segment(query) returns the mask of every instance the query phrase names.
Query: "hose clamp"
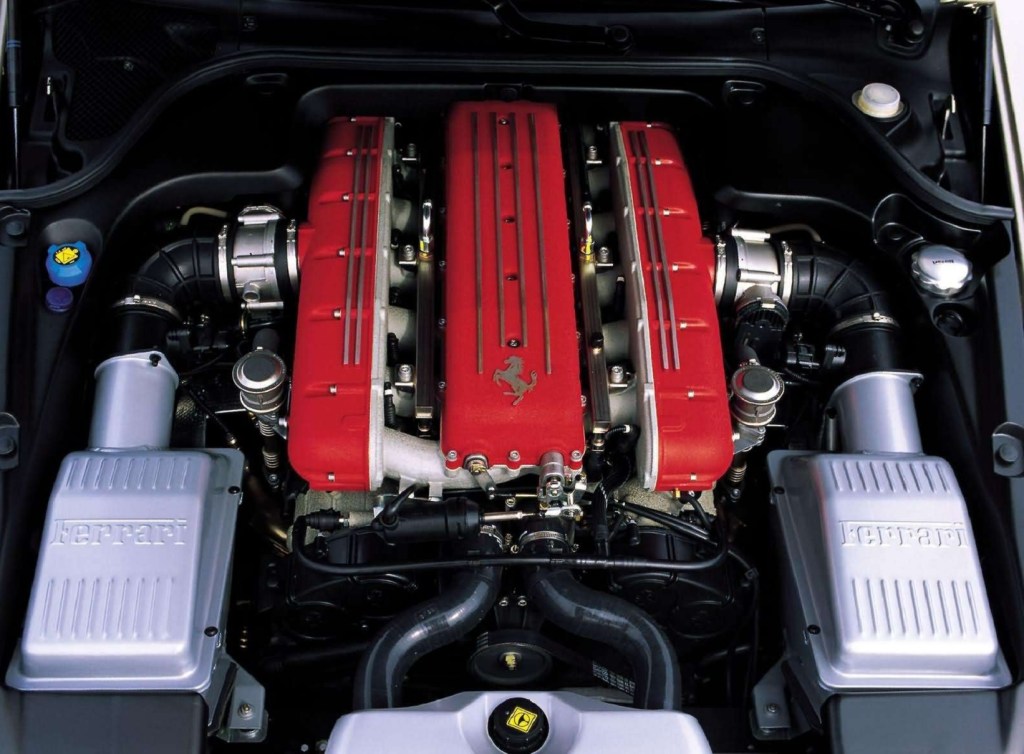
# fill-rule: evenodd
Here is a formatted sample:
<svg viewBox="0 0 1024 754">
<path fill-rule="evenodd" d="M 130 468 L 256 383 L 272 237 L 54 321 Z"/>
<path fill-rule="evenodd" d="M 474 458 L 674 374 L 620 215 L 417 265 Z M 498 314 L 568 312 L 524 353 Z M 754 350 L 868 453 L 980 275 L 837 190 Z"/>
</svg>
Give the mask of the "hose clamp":
<svg viewBox="0 0 1024 754">
<path fill-rule="evenodd" d="M 182 316 L 178 310 L 172 305 L 158 298 L 138 295 L 134 295 L 123 298 L 113 303 L 112 308 L 142 308 L 154 310 L 169 315 L 177 321 L 182 321 Z"/>
</svg>

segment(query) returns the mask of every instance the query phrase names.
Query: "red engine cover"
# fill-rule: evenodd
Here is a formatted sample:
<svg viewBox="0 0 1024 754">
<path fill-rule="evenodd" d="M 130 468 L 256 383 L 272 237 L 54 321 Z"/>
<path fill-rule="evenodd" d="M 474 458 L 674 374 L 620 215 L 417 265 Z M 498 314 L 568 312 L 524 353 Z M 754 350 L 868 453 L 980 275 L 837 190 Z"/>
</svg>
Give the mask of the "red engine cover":
<svg viewBox="0 0 1024 754">
<path fill-rule="evenodd" d="M 645 293 L 651 369 L 657 425 L 649 452 L 654 453 L 653 479 L 644 480 L 650 489 L 708 490 L 729 467 L 733 454 L 732 430 L 716 307 L 713 290 L 715 254 L 713 244 L 703 236 L 695 195 L 675 136 L 666 125 L 642 123 L 622 123 L 612 130 L 623 151 L 632 195 L 627 199 L 633 210 L 641 286 Z"/>
<path fill-rule="evenodd" d="M 566 223 L 567 214 L 559 126 L 555 108 L 537 103 L 462 103 L 453 107 L 447 122 L 447 156 L 445 390 L 440 440 L 449 468 L 459 468 L 470 456 L 482 456 L 489 466 L 536 466 L 547 451 L 559 452 L 569 468 L 580 469 L 584 440 L 573 276 Z"/>
<path fill-rule="evenodd" d="M 307 222 L 300 228 L 298 242 L 301 278 L 288 445 L 290 465 L 317 490 L 367 490 L 380 484 L 380 473 L 371 469 L 371 444 L 381 438 L 381 399 L 375 395 L 382 355 L 377 329 L 377 272 L 380 259 L 381 202 L 389 177 L 386 170 L 393 124 L 386 118 L 335 118 L 328 126 L 319 168 L 311 189 Z"/>
</svg>

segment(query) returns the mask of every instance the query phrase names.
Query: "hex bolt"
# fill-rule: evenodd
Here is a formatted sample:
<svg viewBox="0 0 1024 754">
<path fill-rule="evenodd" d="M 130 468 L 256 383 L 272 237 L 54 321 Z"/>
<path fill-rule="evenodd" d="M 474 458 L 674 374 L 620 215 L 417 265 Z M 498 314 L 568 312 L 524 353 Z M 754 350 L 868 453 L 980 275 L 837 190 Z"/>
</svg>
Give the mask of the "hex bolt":
<svg viewBox="0 0 1024 754">
<path fill-rule="evenodd" d="M 454 461 L 458 459 L 458 452 L 454 449 L 447 452 L 446 457 L 448 461 Z"/>
<path fill-rule="evenodd" d="M 414 246 L 410 244 L 406 244 L 401 247 L 400 254 L 400 261 L 405 262 L 411 262 L 415 261 L 416 255 L 416 251 Z"/>
<path fill-rule="evenodd" d="M 517 462 L 520 461 L 521 456 L 518 450 L 511 450 L 508 455 L 508 459 L 513 462 Z"/>
<path fill-rule="evenodd" d="M 248 719 L 254 716 L 254 709 L 252 705 L 244 701 L 238 708 L 238 715 L 244 719 Z"/>
<path fill-rule="evenodd" d="M 578 462 L 583 459 L 583 455 L 582 451 L 578 450 L 573 450 L 570 455 L 571 459 Z"/>
<path fill-rule="evenodd" d="M 525 596 L 520 596 L 517 601 L 517 606 L 521 608 L 525 608 L 529 602 Z"/>
<path fill-rule="evenodd" d="M 510 602 L 508 597 L 503 597 L 499 600 L 498 605 L 500 607 L 505 608 L 509 606 Z"/>
<path fill-rule="evenodd" d="M 600 264 L 610 264 L 612 260 L 611 251 L 608 247 L 602 246 L 598 248 L 596 255 L 596 261 Z"/>
<path fill-rule="evenodd" d="M 505 507 L 510 510 L 514 509 L 517 505 L 517 501 L 515 497 L 508 497 L 505 501 Z"/>
<path fill-rule="evenodd" d="M 624 367 L 620 365 L 614 365 L 609 368 L 609 380 L 611 384 L 616 385 L 624 384 L 626 380 L 626 376 Z"/>
<path fill-rule="evenodd" d="M 598 160 L 598 150 L 595 145 L 591 145 L 587 147 L 586 154 L 587 160 L 594 161 Z"/>
<path fill-rule="evenodd" d="M 398 364 L 397 370 L 398 382 L 411 382 L 413 378 L 413 366 L 409 363 Z"/>
<path fill-rule="evenodd" d="M 405 157 L 410 159 L 414 159 L 418 157 L 418 149 L 416 143 L 408 143 L 405 149 Z"/>
</svg>

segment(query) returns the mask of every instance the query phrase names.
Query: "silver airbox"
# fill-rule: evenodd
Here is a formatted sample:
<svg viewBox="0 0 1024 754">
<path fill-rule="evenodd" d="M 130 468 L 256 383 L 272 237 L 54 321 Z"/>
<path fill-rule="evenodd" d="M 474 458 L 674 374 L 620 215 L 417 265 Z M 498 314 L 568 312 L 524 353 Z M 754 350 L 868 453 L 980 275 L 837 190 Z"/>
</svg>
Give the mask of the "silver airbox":
<svg viewBox="0 0 1024 754">
<path fill-rule="evenodd" d="M 109 690 L 184 690 L 204 692 L 211 684 L 222 650 L 225 603 L 243 464 L 242 454 L 234 450 L 78 451 L 63 461 L 50 501 L 22 642 L 6 675 L 9 686 L 24 690 L 92 691 Z"/>
<path fill-rule="evenodd" d="M 1006 685 L 1011 680 L 999 648 L 965 501 L 949 464 L 940 458 L 908 454 L 819 454 L 773 452 L 768 460 L 790 584 L 786 610 L 790 666 L 824 697 L 831 691 L 860 689 L 993 688 Z"/>
</svg>

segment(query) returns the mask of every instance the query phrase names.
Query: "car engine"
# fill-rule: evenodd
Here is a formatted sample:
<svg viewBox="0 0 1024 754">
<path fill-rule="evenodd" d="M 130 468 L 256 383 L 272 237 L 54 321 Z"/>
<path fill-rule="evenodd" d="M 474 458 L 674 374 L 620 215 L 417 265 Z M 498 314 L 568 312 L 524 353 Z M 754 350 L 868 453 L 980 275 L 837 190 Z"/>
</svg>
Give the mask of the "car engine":
<svg viewBox="0 0 1024 754">
<path fill-rule="evenodd" d="M 242 69 L 248 105 L 213 87 L 203 108 L 183 103 L 90 196 L 37 210 L 18 288 L 25 325 L 57 334 L 16 351 L 27 362 L 54 355 L 23 395 L 50 418 L 22 494 L 38 510 L 34 574 L 5 682 L 28 699 L 171 700 L 210 751 L 528 753 L 672 752 L 830 750 L 823 742 L 853 700 L 993 693 L 1012 685 L 1018 658 L 1000 557 L 989 509 L 994 482 L 1024 474 L 1015 424 L 992 434 L 996 330 L 981 327 L 993 315 L 998 265 L 1014 256 L 1005 225 L 955 202 L 916 198 L 876 141 L 918 134 L 906 102 L 878 116 L 894 86 L 865 82 L 843 102 L 870 136 L 835 169 L 814 162 L 844 144 L 802 95 L 713 71 L 656 92 L 549 85 L 440 85 L 342 84 L 312 66 L 298 74 Z M 174 130 L 237 134 L 239 159 L 219 172 L 173 164 L 231 149 L 232 135 L 177 150 Z M 196 125 L 221 96 L 238 113 Z M 0 211 L 0 237 L 21 216 Z M 764 124 L 792 117 L 800 134 Z"/>
</svg>

